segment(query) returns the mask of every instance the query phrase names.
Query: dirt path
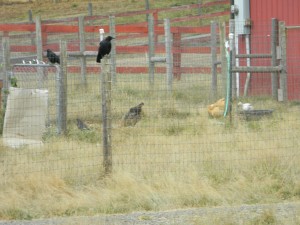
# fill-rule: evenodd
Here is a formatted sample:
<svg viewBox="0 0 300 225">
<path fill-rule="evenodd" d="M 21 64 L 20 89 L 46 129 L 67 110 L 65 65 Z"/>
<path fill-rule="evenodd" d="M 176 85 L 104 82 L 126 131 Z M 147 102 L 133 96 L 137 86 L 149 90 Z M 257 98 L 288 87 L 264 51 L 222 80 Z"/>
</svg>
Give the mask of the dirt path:
<svg viewBox="0 0 300 225">
<path fill-rule="evenodd" d="M 291 224 L 300 225 L 300 202 L 294 202 L 292 203 L 266 204 L 262 205 L 243 205 L 231 207 L 222 207 L 202 208 L 184 209 L 168 211 L 154 212 L 137 212 L 128 214 L 108 215 L 103 215 L 88 217 L 79 217 L 57 218 L 27 221 L 0 221 L 0 225 L 76 225 L 88 225 L 120 225 L 161 225 L 196 225 L 203 224 L 207 225 L 212 224 L 282 224 L 286 225 Z"/>
</svg>

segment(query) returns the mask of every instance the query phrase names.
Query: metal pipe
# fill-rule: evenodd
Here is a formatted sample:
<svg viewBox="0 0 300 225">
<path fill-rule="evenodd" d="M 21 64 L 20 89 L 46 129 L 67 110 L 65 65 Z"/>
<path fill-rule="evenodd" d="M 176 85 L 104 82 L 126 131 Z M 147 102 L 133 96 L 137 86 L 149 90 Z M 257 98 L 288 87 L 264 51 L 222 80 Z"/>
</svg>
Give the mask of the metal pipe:
<svg viewBox="0 0 300 225">
<path fill-rule="evenodd" d="M 244 90 L 244 96 L 247 96 L 249 85 L 250 80 L 251 76 L 251 74 L 249 71 L 247 74 Z M 246 55 L 249 56 L 250 54 L 250 38 L 248 33 L 246 36 Z M 246 58 L 247 62 L 247 67 L 250 67 L 251 65 L 250 57 L 248 57 Z"/>
<path fill-rule="evenodd" d="M 234 19 L 234 12 L 231 11 L 230 15 L 230 19 Z M 230 0 L 230 6 L 233 6 L 234 4 L 234 0 Z"/>
</svg>

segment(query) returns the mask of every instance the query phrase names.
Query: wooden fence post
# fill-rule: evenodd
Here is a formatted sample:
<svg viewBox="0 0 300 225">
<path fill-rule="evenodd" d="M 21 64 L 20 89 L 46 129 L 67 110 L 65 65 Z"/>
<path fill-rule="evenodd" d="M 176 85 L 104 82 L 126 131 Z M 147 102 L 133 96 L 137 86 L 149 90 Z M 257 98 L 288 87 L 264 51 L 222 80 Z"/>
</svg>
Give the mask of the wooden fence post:
<svg viewBox="0 0 300 225">
<path fill-rule="evenodd" d="M 36 48 L 37 60 L 40 62 L 44 61 L 43 60 L 43 42 L 42 27 L 41 20 L 40 16 L 36 16 L 35 26 L 36 28 Z M 37 67 L 37 71 L 39 82 L 39 84 L 40 88 L 44 86 L 44 82 L 47 78 L 47 76 L 45 76 L 46 71 L 47 73 L 47 68 L 45 68 Z"/>
<path fill-rule="evenodd" d="M 36 46 L 37 60 L 42 61 L 43 61 L 43 44 L 42 35 L 41 20 L 40 16 L 37 16 L 36 19 L 35 23 L 36 27 Z"/>
<path fill-rule="evenodd" d="M 43 32 L 42 27 L 41 17 L 40 16 L 36 16 L 36 22 L 35 20 L 36 26 L 36 44 L 38 49 L 37 50 L 38 57 L 40 57 L 41 54 L 43 57 L 43 45 L 44 47 L 47 43 L 47 33 L 45 32 Z"/>
<path fill-rule="evenodd" d="M 112 46 L 110 56 L 110 70 L 112 78 L 112 80 L 115 84 L 117 82 L 116 71 L 116 39 L 114 39 L 113 43 L 112 41 Z M 115 16 L 109 16 L 109 18 L 110 24 L 109 22 L 110 36 L 116 38 L 115 23 Z"/>
<path fill-rule="evenodd" d="M 32 9 L 28 10 L 28 19 L 31 24 L 33 21 L 33 16 L 32 18 L 33 14 L 32 16 L 32 10 L 30 10 Z"/>
<path fill-rule="evenodd" d="M 2 92 L 3 84 L 3 80 L 0 80 L 0 110 L 2 110 Z"/>
<path fill-rule="evenodd" d="M 271 44 L 271 49 L 272 61 L 271 59 L 272 65 L 273 67 L 277 66 L 277 49 L 276 51 L 278 44 L 278 21 L 276 18 L 272 18 L 272 28 L 271 39 L 272 37 Z M 272 95 L 273 99 L 278 100 L 278 74 L 277 72 L 273 72 L 272 75 Z"/>
<path fill-rule="evenodd" d="M 8 76 L 11 70 L 10 57 L 10 48 L 9 37 L 3 37 L 2 39 L 2 43 L 3 61 L 3 89 L 4 97 L 3 101 L 4 103 L 4 107 L 6 106 L 8 90 L 9 86 L 8 81 L 9 83 L 8 78 L 10 76 Z"/>
<path fill-rule="evenodd" d="M 86 72 L 86 58 L 83 53 L 84 53 L 85 49 L 85 33 L 84 16 L 80 16 L 78 19 L 78 24 L 79 28 L 78 33 L 79 31 L 79 38 L 80 52 L 82 55 L 82 57 L 80 57 L 81 71 L 81 83 L 86 86 L 87 85 Z"/>
<path fill-rule="evenodd" d="M 60 41 L 60 65 L 55 65 L 56 69 L 57 93 L 57 130 L 58 134 L 66 134 L 67 128 L 67 46 L 65 41 Z"/>
<path fill-rule="evenodd" d="M 172 48 L 171 37 L 170 20 L 168 19 L 164 19 L 165 40 L 166 57 L 166 61 L 167 79 L 167 89 L 169 92 L 172 91 L 173 74 L 173 70 L 172 53 Z"/>
<path fill-rule="evenodd" d="M 247 72 L 244 88 L 244 96 L 245 98 L 248 94 L 249 87 L 250 85 L 251 73 L 249 72 Z M 251 35 L 247 34 L 245 36 L 246 53 L 247 55 L 250 54 L 251 50 L 250 41 L 250 36 Z M 248 68 L 251 64 L 251 58 L 246 58 L 247 66 Z"/>
<path fill-rule="evenodd" d="M 28 10 L 28 17 L 29 23 L 34 23 L 33 19 L 32 10 L 30 10 L 32 9 Z M 35 43 L 34 34 L 32 31 L 30 36 L 31 40 L 31 45 L 34 45 Z"/>
<path fill-rule="evenodd" d="M 199 16 L 202 15 L 202 0 L 198 0 L 198 14 Z"/>
<path fill-rule="evenodd" d="M 145 0 L 145 10 L 149 10 L 150 8 L 149 0 Z M 147 13 L 146 16 L 146 22 L 148 22 L 149 18 L 149 13 Z"/>
<path fill-rule="evenodd" d="M 155 28 L 158 27 L 159 20 L 158 15 L 158 10 L 156 10 L 153 12 L 153 16 L 154 30 L 154 41 L 155 45 L 157 44 L 158 40 L 158 35 L 156 31 L 155 33 Z"/>
<path fill-rule="evenodd" d="M 151 58 L 154 57 L 155 53 L 154 32 L 154 22 L 152 14 L 149 14 L 148 19 L 148 59 L 149 71 L 148 69 L 149 75 L 149 81 L 150 87 L 153 87 L 154 83 L 154 77 L 155 63 L 151 61 Z"/>
<path fill-rule="evenodd" d="M 286 52 L 286 28 L 285 23 L 284 21 L 280 21 L 279 24 L 279 44 L 281 47 L 281 65 L 282 69 L 280 75 L 280 89 L 278 94 L 279 98 L 279 100 L 284 101 L 284 102 L 288 100 L 287 91 L 287 71 Z"/>
<path fill-rule="evenodd" d="M 102 132 L 103 138 L 103 164 L 105 172 L 105 174 L 110 174 L 112 171 L 112 158 L 111 137 L 111 82 L 111 73 L 109 72 L 109 68 L 108 57 L 104 56 L 101 63 L 101 85 L 102 107 L 102 128 L 103 134 Z"/>
<path fill-rule="evenodd" d="M 180 80 L 181 78 L 181 33 L 179 32 L 175 32 L 177 33 L 173 33 L 173 52 L 174 50 L 173 57 L 173 71 L 175 79 Z"/>
<path fill-rule="evenodd" d="M 89 2 L 88 5 L 88 15 L 91 16 L 93 15 L 93 7 L 91 2 Z"/>
<path fill-rule="evenodd" d="M 211 100 L 216 100 L 217 96 L 217 24 L 215 21 L 211 21 L 211 76 L 212 74 L 211 81 Z"/>
</svg>

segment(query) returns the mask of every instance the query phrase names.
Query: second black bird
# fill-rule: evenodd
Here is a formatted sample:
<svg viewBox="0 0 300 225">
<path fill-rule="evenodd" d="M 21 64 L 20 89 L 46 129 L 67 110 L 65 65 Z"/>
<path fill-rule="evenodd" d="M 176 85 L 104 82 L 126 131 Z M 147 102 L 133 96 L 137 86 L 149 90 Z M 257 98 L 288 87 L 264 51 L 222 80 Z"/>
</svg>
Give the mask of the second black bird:
<svg viewBox="0 0 300 225">
<path fill-rule="evenodd" d="M 103 40 L 101 41 L 99 45 L 97 58 L 96 61 L 97 63 L 101 63 L 101 60 L 104 56 L 109 54 L 111 50 L 111 40 L 115 38 L 112 38 L 114 37 L 108 36 Z"/>
<path fill-rule="evenodd" d="M 47 49 L 47 57 L 50 62 L 54 64 L 56 63 L 60 64 L 60 60 L 59 56 L 57 56 L 54 52 L 49 49 Z"/>
</svg>

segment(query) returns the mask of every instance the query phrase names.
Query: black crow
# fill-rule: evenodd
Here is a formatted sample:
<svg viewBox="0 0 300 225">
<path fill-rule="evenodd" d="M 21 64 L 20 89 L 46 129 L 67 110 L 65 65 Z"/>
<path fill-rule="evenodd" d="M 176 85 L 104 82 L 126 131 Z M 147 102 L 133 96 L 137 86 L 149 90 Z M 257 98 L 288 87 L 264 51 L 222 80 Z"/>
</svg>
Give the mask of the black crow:
<svg viewBox="0 0 300 225">
<path fill-rule="evenodd" d="M 144 104 L 143 102 L 138 105 L 129 109 L 129 110 L 123 117 L 123 125 L 126 126 L 134 126 L 141 118 L 142 107 Z"/>
<path fill-rule="evenodd" d="M 111 50 L 111 40 L 115 38 L 112 38 L 114 37 L 108 36 L 103 40 L 101 41 L 99 45 L 97 58 L 96 61 L 97 63 L 101 63 L 101 60 L 104 56 L 109 54 Z"/>
<path fill-rule="evenodd" d="M 60 60 L 59 56 L 58 56 L 53 52 L 49 49 L 47 49 L 47 57 L 50 62 L 54 64 L 56 63 L 60 64 Z"/>
<path fill-rule="evenodd" d="M 90 130 L 86 124 L 81 120 L 78 118 L 76 119 L 77 123 L 77 127 L 81 130 Z"/>
</svg>

